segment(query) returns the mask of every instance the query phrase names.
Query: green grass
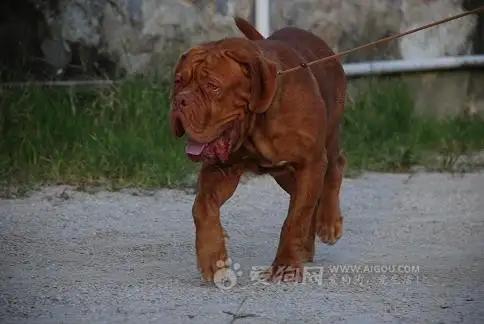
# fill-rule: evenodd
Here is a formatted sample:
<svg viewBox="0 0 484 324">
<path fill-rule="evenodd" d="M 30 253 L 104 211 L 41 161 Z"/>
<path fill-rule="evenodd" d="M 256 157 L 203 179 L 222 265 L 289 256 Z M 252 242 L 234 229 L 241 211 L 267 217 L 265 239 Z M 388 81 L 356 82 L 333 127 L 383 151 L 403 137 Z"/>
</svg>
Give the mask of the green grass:
<svg viewBox="0 0 484 324">
<path fill-rule="evenodd" d="M 118 86 L 99 90 L 85 90 L 73 92 L 62 89 L 25 88 L 21 89 L 0 89 L 1 102 L 0 129 L 0 181 L 12 184 L 44 184 L 101 185 L 114 189 L 127 186 L 148 187 L 177 187 L 196 166 L 186 158 L 183 150 L 184 140 L 176 139 L 170 132 L 167 119 L 168 108 L 167 87 L 157 81 L 137 79 Z M 440 154 L 451 156 L 484 148 L 484 121 L 480 119 L 461 118 L 441 121 L 419 117 L 412 112 L 413 103 L 410 95 L 403 82 L 381 81 L 364 89 L 346 109 L 342 131 L 343 149 L 348 153 L 349 168 L 379 171 L 405 171 L 412 165 L 425 163 L 431 155 Z"/>
<path fill-rule="evenodd" d="M 120 86 L 101 90 L 84 90 L 74 93 L 61 89 L 42 89 L 36 88 L 9 90 L 2 90 L 0 126 L 0 179 L 5 179 L 31 183 L 64 183 L 77 185 L 96 184 L 112 187 L 137 186 L 150 187 L 174 187 L 193 168 L 193 164 L 184 157 L 182 141 L 178 141 L 171 135 L 167 121 L 168 105 L 166 87 L 156 82 L 137 80 Z"/>
<path fill-rule="evenodd" d="M 484 149 L 484 120 L 477 115 L 472 117 L 460 116 L 453 118 L 438 119 L 416 114 L 413 109 L 414 104 L 409 90 L 404 82 L 390 79 L 381 80 L 364 84 L 358 95 L 346 108 L 342 129 L 342 147 L 348 153 L 349 167 L 353 169 L 363 169 L 375 171 L 407 171 L 411 167 L 418 164 L 445 171 L 449 170 L 453 167 L 450 162 L 456 156 Z M 443 156 L 447 164 L 439 166 L 433 165 L 428 165 L 436 155 Z"/>
</svg>

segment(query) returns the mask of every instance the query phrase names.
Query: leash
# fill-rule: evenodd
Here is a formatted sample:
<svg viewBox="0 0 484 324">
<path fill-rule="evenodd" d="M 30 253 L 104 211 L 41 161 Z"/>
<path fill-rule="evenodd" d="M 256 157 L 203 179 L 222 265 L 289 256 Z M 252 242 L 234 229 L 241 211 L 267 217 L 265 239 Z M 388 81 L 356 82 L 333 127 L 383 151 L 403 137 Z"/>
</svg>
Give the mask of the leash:
<svg viewBox="0 0 484 324">
<path fill-rule="evenodd" d="M 278 75 L 282 75 L 288 73 L 298 70 L 302 68 L 307 68 L 315 64 L 320 63 L 326 62 L 330 60 L 338 58 L 353 52 L 361 50 L 375 45 L 395 39 L 432 27 L 466 16 L 484 10 L 484 6 L 480 6 L 480 7 L 470 10 L 464 12 L 460 14 L 452 16 L 448 18 L 442 19 L 434 22 L 402 33 L 398 33 L 357 47 L 341 52 L 335 54 L 330 56 L 318 59 L 306 63 L 302 63 L 295 67 L 280 71 L 277 72 Z"/>
</svg>

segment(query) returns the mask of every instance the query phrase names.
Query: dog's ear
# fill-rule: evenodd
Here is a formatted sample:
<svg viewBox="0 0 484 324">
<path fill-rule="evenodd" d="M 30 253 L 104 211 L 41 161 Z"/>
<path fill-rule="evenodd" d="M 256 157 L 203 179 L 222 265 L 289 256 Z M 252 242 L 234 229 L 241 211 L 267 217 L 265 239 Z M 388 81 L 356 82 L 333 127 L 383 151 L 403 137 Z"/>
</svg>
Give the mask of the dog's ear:
<svg viewBox="0 0 484 324">
<path fill-rule="evenodd" d="M 244 19 L 236 16 L 234 19 L 236 25 L 241 32 L 250 40 L 261 40 L 265 39 L 263 35 L 260 34 L 257 30 L 251 23 Z"/>
<path fill-rule="evenodd" d="M 256 113 L 263 113 L 270 107 L 277 89 L 277 67 L 275 63 L 266 59 L 258 55 L 256 63 L 251 66 L 251 103 L 249 108 Z"/>
<path fill-rule="evenodd" d="M 260 53 L 249 52 L 248 50 L 240 50 L 238 51 L 227 51 L 226 55 L 230 57 L 243 66 L 244 70 L 246 70 L 251 83 L 251 96 L 249 106 L 249 110 L 255 113 L 264 113 L 271 105 L 277 89 L 277 64 L 263 57 Z"/>
</svg>

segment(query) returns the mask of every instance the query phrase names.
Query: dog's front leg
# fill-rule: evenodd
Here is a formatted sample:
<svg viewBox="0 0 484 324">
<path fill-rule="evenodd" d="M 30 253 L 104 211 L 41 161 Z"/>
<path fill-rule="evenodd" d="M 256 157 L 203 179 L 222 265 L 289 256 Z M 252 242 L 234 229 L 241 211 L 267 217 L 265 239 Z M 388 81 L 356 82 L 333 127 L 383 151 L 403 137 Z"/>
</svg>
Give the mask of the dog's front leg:
<svg viewBox="0 0 484 324">
<path fill-rule="evenodd" d="M 301 281 L 303 273 L 302 264 L 305 254 L 305 248 L 307 232 L 311 225 L 313 214 L 318 202 L 324 183 L 324 177 L 327 166 L 327 158 L 325 153 L 321 158 L 306 162 L 302 165 L 296 168 L 295 173 L 296 184 L 294 190 L 291 194 L 288 214 L 284 223 L 281 231 L 279 244 L 276 255 L 269 272 L 271 281 Z"/>
<path fill-rule="evenodd" d="M 244 170 L 244 165 L 223 166 L 215 165 L 203 165 L 199 174 L 196 197 L 193 206 L 192 210 L 196 231 L 196 250 L 197 266 L 205 280 L 213 280 L 214 274 L 218 270 L 217 261 L 221 260 L 225 262 L 227 258 L 227 253 L 224 236 L 226 236 L 220 220 L 220 209 L 224 202 L 232 196 L 239 183 L 240 177 Z"/>
</svg>

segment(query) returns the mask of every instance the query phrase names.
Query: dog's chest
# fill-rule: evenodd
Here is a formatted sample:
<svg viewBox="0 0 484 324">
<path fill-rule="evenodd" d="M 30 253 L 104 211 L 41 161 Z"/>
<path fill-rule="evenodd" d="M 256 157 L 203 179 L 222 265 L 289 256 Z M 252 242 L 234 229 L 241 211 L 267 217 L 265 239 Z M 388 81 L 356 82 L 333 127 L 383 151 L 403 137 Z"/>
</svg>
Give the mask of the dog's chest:
<svg viewBox="0 0 484 324">
<path fill-rule="evenodd" d="M 257 160 L 260 167 L 267 168 L 281 167 L 289 164 L 290 162 L 280 157 L 277 151 L 267 142 L 263 141 L 259 141 L 255 142 L 251 137 L 244 143 L 245 149 L 249 152 L 251 159 Z"/>
</svg>

